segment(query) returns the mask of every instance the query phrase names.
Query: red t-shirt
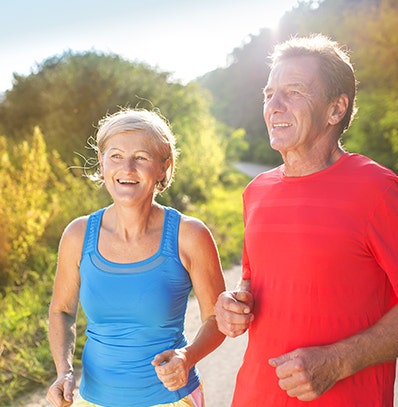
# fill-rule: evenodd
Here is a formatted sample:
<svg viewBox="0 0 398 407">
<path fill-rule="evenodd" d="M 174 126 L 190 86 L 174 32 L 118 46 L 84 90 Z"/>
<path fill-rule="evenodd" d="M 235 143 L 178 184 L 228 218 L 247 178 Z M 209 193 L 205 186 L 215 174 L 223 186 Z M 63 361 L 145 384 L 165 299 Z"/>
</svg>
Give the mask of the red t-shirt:
<svg viewBox="0 0 398 407">
<path fill-rule="evenodd" d="M 259 175 L 247 187 L 243 193 L 245 230 L 243 261 L 243 279 L 250 279 L 255 302 L 254 312 L 255 318 L 249 330 L 249 340 L 243 364 L 238 374 L 232 407 L 291 407 L 295 406 L 330 407 L 392 407 L 395 372 L 395 362 L 373 366 L 337 383 L 334 387 L 316 400 L 309 403 L 292 398 L 279 388 L 274 368 L 268 365 L 268 360 L 301 347 L 329 344 L 350 336 L 372 325 L 397 303 L 398 283 L 398 177 L 391 171 L 360 155 L 345 153 L 335 164 L 320 172 L 304 177 L 283 177 L 282 166 Z"/>
</svg>

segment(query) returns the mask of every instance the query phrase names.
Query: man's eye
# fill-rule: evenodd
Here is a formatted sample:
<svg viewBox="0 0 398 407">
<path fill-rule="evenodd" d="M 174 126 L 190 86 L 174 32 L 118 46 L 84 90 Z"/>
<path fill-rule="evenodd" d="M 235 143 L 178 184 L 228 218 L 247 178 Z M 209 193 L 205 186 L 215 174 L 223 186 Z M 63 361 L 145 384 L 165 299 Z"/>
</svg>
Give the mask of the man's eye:
<svg viewBox="0 0 398 407">
<path fill-rule="evenodd" d="M 264 102 L 265 102 L 269 101 L 272 97 L 273 96 L 270 92 L 269 94 L 264 94 Z"/>
</svg>

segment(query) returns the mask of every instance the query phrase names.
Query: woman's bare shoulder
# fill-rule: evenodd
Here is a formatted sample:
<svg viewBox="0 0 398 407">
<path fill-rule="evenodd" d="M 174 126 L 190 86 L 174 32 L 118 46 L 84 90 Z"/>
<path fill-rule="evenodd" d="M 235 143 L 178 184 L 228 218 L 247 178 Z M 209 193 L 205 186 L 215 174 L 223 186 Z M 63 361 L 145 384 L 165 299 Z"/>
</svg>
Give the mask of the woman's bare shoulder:
<svg viewBox="0 0 398 407">
<path fill-rule="evenodd" d="M 69 223 L 66 227 L 62 235 L 61 239 L 61 243 L 69 245 L 82 245 L 84 240 L 85 233 L 88 219 L 88 216 L 82 216 L 77 218 L 76 218 Z"/>
</svg>

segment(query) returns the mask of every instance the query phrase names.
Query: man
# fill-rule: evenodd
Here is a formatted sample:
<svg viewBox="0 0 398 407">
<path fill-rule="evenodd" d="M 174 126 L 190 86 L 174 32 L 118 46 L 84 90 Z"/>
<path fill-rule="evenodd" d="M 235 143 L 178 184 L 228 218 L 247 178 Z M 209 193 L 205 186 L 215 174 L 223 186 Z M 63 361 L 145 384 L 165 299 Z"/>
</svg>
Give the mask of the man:
<svg viewBox="0 0 398 407">
<path fill-rule="evenodd" d="M 272 148 L 279 151 L 283 159 L 283 165 L 258 176 L 248 185 L 243 194 L 245 230 L 242 279 L 238 291 L 221 293 L 216 306 L 217 321 L 220 330 L 233 338 L 248 330 L 249 340 L 243 363 L 238 374 L 232 407 L 326 406 L 331 407 L 392 407 L 396 357 L 398 350 L 398 177 L 391 171 L 363 156 L 345 152 L 338 139 L 349 126 L 355 113 L 356 80 L 348 55 L 339 48 L 338 44 L 321 35 L 305 38 L 296 38 L 276 47 L 272 59 L 271 70 L 265 90 L 264 115 Z"/>
</svg>

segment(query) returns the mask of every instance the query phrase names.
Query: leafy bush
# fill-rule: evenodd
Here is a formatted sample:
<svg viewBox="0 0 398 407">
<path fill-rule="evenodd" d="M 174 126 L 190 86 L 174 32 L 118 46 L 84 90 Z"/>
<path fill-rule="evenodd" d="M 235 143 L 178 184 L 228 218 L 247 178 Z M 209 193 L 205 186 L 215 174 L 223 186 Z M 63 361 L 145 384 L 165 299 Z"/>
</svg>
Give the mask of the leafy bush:
<svg viewBox="0 0 398 407">
<path fill-rule="evenodd" d="M 49 383 L 49 381 L 55 378 L 56 374 L 47 338 L 48 326 L 48 309 L 51 297 L 53 276 L 56 264 L 56 252 L 42 252 L 41 264 L 36 265 L 37 280 L 29 282 L 17 290 L 8 289 L 3 300 L 0 304 L 0 313 L 2 317 L 0 324 L 0 330 L 2 334 L 0 346 L 0 406 L 6 405 L 20 394 Z M 84 338 L 83 332 L 85 324 L 84 314 L 80 311 L 77 324 L 78 338 L 76 357 L 76 362 L 79 366 Z"/>
<path fill-rule="evenodd" d="M 243 229 L 242 202 L 242 192 L 249 179 L 247 177 L 240 174 L 235 170 L 230 169 L 222 175 L 225 182 L 216 189 L 212 198 L 205 203 L 197 205 L 193 208 L 188 209 L 189 214 L 198 218 L 205 222 L 213 234 L 218 247 L 221 261 L 224 269 L 230 267 L 235 264 L 240 263 L 243 244 Z"/>
<path fill-rule="evenodd" d="M 44 232 L 51 211 L 52 193 L 48 190 L 47 185 L 49 178 L 50 168 L 47 158 L 46 147 L 40 130 L 36 127 L 31 143 L 24 141 L 10 148 L 4 137 L 0 139 L 2 150 L 0 165 L 0 229 L 2 233 L 0 261 L 0 287 L 4 287 L 12 281 L 17 284 L 21 284 L 26 274 L 18 272 L 23 269 L 31 250 Z"/>
<path fill-rule="evenodd" d="M 1 231 L 0 250 L 0 274 L 1 278 L 0 325 L 0 405 L 12 399 L 18 394 L 33 387 L 46 382 L 55 374 L 47 339 L 47 317 L 56 263 L 56 250 L 55 239 L 58 241 L 62 231 L 71 218 L 79 215 L 83 211 L 90 211 L 99 206 L 101 195 L 92 193 L 92 185 L 70 173 L 57 154 L 48 154 L 40 130 L 36 128 L 32 138 L 9 148 L 5 138 L 0 138 L 1 149 L 0 164 L 0 227 Z M 80 315 L 78 327 L 84 326 L 84 315 Z"/>
</svg>

